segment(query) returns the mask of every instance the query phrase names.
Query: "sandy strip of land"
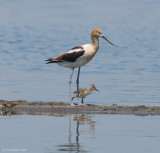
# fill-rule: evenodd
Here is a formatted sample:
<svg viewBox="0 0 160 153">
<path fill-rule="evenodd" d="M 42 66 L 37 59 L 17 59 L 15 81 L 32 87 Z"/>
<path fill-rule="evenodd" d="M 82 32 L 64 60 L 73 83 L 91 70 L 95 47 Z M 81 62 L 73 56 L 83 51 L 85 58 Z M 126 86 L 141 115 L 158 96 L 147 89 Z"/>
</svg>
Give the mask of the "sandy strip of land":
<svg viewBox="0 0 160 153">
<path fill-rule="evenodd" d="M 160 106 L 143 106 L 145 105 L 137 106 L 120 106 L 115 104 L 113 105 L 84 105 L 80 106 L 74 105 L 76 106 L 71 106 L 68 104 L 61 102 L 49 101 L 51 102 L 28 102 L 24 100 L 11 101 L 1 100 L 0 101 L 0 107 L 1 115 L 5 115 L 24 114 L 48 115 L 52 115 L 53 113 L 66 114 L 84 113 L 88 114 L 92 113 L 97 114 L 125 114 L 144 115 L 160 115 Z"/>
</svg>

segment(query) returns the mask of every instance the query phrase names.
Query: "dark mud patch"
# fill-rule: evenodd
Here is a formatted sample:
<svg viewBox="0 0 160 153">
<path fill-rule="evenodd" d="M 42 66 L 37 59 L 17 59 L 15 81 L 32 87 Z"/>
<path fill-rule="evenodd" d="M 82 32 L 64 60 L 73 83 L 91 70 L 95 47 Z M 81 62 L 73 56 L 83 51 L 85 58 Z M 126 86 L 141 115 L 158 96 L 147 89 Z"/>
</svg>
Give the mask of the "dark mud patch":
<svg viewBox="0 0 160 153">
<path fill-rule="evenodd" d="M 139 106 L 120 106 L 113 104 L 115 105 L 91 105 L 91 104 L 79 106 L 75 105 L 76 106 L 71 106 L 68 104 L 61 102 L 49 101 L 51 102 L 28 102 L 24 100 L 11 101 L 1 100 L 0 101 L 0 107 L 1 115 L 20 115 L 24 114 L 33 115 L 53 115 L 57 114 L 61 115 L 81 113 L 88 114 L 125 114 L 144 115 L 160 115 L 160 106 L 147 106 L 143 105 Z"/>
</svg>

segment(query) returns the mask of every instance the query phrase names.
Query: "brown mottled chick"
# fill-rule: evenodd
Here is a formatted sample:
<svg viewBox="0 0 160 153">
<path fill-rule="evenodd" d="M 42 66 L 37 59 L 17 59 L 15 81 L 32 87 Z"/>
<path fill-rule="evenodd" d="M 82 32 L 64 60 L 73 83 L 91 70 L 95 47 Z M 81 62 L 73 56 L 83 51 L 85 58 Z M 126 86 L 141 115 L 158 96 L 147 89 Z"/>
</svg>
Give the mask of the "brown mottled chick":
<svg viewBox="0 0 160 153">
<path fill-rule="evenodd" d="M 80 88 L 79 91 L 79 98 L 83 99 L 81 101 L 81 102 L 83 106 L 83 101 L 85 97 L 92 93 L 93 90 L 95 90 L 99 92 L 99 90 L 97 90 L 95 85 L 93 84 L 92 84 L 87 88 L 89 89 L 85 88 Z M 74 98 L 77 98 L 77 91 L 78 90 L 74 91 L 74 95 L 76 96 L 72 97 L 72 101 Z"/>
</svg>

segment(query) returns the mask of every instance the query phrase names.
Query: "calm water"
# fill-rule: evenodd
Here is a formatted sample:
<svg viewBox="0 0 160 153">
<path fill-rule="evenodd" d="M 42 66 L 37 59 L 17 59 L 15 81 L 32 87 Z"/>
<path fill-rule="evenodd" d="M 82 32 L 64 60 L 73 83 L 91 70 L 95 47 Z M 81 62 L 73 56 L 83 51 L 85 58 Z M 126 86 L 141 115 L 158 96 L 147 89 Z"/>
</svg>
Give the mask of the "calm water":
<svg viewBox="0 0 160 153">
<path fill-rule="evenodd" d="M 62 152 L 69 153 L 77 153 L 90 152 L 95 153 L 99 152 L 118 153 L 159 153 L 160 145 L 159 147 L 160 137 L 159 128 L 160 124 L 156 120 L 160 120 L 160 116 L 149 116 L 145 117 L 128 115 L 80 115 L 56 116 L 31 116 L 23 115 L 19 116 L 15 115 L 13 116 L 0 116 L 0 124 L 1 122 L 0 131 L 1 138 L 0 141 L 0 152 L 18 152 L 41 153 L 58 153 Z"/>
<path fill-rule="evenodd" d="M 46 65 L 45 60 L 50 57 L 56 57 L 61 53 L 75 46 L 90 43 L 90 33 L 95 27 L 99 27 L 103 29 L 105 35 L 110 41 L 119 46 L 119 48 L 112 46 L 105 41 L 101 39 L 99 51 L 91 62 L 81 69 L 80 83 L 80 87 L 87 87 L 93 82 L 101 92 L 96 92 L 86 98 L 86 103 L 103 104 L 134 105 L 160 105 L 160 52 L 159 48 L 160 36 L 160 0 L 121 0 L 117 1 L 102 0 L 98 1 L 94 0 L 83 0 L 79 1 L 71 0 L 7 0 L 0 0 L 0 99 L 12 100 L 23 99 L 30 101 L 47 101 L 52 100 L 67 102 L 69 97 L 68 88 L 68 81 L 71 71 L 60 67 L 54 64 Z M 159 116 L 152 116 L 144 117 L 128 115 L 87 115 L 49 116 L 16 115 L 12 116 L 0 116 L 0 152 L 29 152 L 34 153 L 81 152 L 136 153 L 159 153 L 160 148 L 159 144 L 160 140 L 159 127 Z M 75 83 L 77 70 L 74 72 L 72 88 L 75 89 Z"/>
<path fill-rule="evenodd" d="M 91 42 L 90 37 L 90 32 L 96 27 L 102 28 L 106 37 L 112 42 L 121 47 L 118 48 L 110 45 L 104 40 L 100 39 L 100 49 L 92 61 L 81 70 L 80 83 L 80 87 L 87 87 L 93 82 L 101 92 L 100 93 L 94 92 L 94 94 L 86 99 L 87 103 L 110 104 L 115 103 L 121 105 L 139 105 L 143 104 L 148 105 L 158 105 L 160 102 L 160 81 L 159 77 L 160 71 L 160 51 L 159 53 L 160 31 L 159 29 L 160 25 L 160 1 L 158 0 L 129 0 L 110 1 L 102 0 L 101 2 L 92 0 L 87 0 L 88 5 L 84 5 L 87 1 L 60 0 L 62 1 L 54 0 L 15 0 L 13 1 L 9 0 L 1 1 L 0 8 L 0 67 L 0 98 L 10 100 L 24 99 L 30 101 L 47 101 L 52 100 L 68 102 L 69 93 L 68 86 L 68 81 L 71 70 L 62 68 L 55 64 L 46 65 L 44 60 L 50 57 L 56 57 L 61 53 L 77 45 L 82 45 Z M 75 82 L 77 74 L 75 70 L 72 87 L 74 91 L 76 86 Z"/>
</svg>

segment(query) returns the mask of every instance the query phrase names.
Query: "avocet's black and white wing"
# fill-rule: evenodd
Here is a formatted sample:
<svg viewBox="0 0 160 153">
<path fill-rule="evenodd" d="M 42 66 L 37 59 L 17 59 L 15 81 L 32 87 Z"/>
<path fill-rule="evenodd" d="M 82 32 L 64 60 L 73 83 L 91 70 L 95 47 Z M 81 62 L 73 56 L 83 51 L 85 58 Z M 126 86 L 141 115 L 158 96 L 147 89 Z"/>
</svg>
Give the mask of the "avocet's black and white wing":
<svg viewBox="0 0 160 153">
<path fill-rule="evenodd" d="M 55 58 L 50 58 L 47 60 L 45 61 L 49 61 L 45 64 L 51 63 L 55 63 L 66 62 L 75 62 L 79 57 L 83 56 L 85 51 L 83 47 L 82 46 L 78 46 L 76 47 L 75 47 L 65 52 L 59 56 Z"/>
</svg>

